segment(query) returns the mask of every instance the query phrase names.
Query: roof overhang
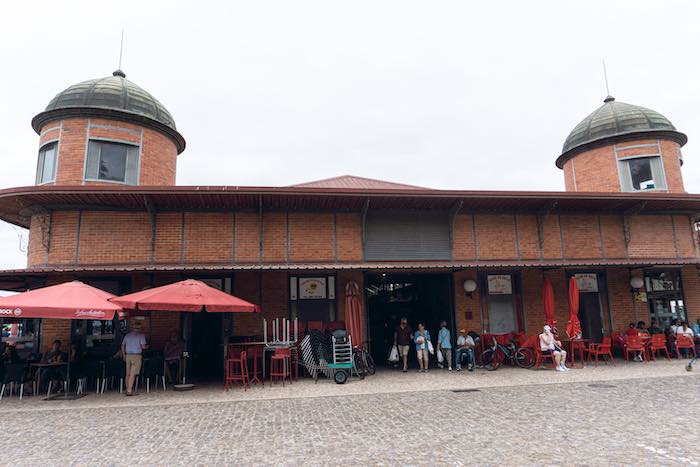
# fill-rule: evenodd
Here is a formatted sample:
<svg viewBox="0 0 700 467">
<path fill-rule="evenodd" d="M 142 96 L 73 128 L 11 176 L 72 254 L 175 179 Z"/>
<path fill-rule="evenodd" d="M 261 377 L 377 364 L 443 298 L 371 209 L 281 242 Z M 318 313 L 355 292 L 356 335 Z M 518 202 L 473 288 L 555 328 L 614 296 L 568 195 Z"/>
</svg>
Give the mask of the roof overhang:
<svg viewBox="0 0 700 467">
<path fill-rule="evenodd" d="M 175 143 L 178 155 L 185 150 L 186 144 L 185 139 L 176 129 L 148 117 L 134 113 L 121 111 L 113 109 L 96 107 L 77 107 L 63 107 L 58 109 L 45 111 L 40 113 L 33 118 L 31 124 L 33 129 L 39 134 L 43 126 L 50 121 L 58 119 L 77 117 L 95 117 L 131 123 L 141 126 L 148 127 L 166 135 Z"/>
<path fill-rule="evenodd" d="M 677 131 L 667 130 L 646 130 L 642 131 L 634 131 L 613 135 L 583 143 L 563 152 L 556 160 L 556 167 L 563 169 L 564 164 L 567 160 L 576 155 L 593 149 L 615 143 L 643 139 L 663 139 L 675 142 L 682 146 L 686 144 L 688 139 L 686 134 Z"/>
<path fill-rule="evenodd" d="M 43 185 L 0 190 L 0 220 L 27 228 L 32 214 L 71 210 L 164 212 L 229 211 L 360 212 L 367 206 L 372 210 L 441 210 L 454 213 L 540 213 L 544 212 L 569 213 L 590 213 L 685 214 L 694 215 L 700 212 L 700 195 L 681 193 L 597 193 L 575 192 L 489 191 L 366 189 L 344 189 L 293 187 L 183 186 L 156 187 L 98 186 L 61 186 Z"/>
</svg>

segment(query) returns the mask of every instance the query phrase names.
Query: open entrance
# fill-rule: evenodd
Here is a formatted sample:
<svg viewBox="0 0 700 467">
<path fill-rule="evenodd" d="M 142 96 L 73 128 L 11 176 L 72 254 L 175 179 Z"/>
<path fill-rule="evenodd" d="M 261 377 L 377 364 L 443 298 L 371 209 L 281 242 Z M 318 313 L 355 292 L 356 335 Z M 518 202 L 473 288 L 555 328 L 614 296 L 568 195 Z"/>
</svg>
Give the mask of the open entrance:
<svg viewBox="0 0 700 467">
<path fill-rule="evenodd" d="M 371 354 L 377 363 L 385 363 L 393 340 L 394 331 L 401 317 L 406 317 L 411 328 L 416 331 L 418 323 L 423 323 L 435 343 L 441 320 L 446 320 L 454 338 L 454 316 L 452 302 L 451 274 L 379 274 L 366 276 L 367 312 Z M 410 346 L 409 362 L 415 362 L 415 346 Z"/>
<path fill-rule="evenodd" d="M 223 313 L 187 313 L 187 317 L 184 328 L 191 333 L 187 337 L 191 357 L 188 363 L 188 375 L 197 381 L 218 380 L 223 380 L 223 370 L 222 323 Z"/>
</svg>

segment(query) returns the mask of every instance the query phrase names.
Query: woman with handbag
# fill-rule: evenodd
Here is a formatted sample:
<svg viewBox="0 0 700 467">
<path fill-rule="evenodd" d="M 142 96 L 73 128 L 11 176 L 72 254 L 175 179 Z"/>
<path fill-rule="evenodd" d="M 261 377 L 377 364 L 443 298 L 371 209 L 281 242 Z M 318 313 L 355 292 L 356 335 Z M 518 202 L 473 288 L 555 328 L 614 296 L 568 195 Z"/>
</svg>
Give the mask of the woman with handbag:
<svg viewBox="0 0 700 467">
<path fill-rule="evenodd" d="M 418 323 L 418 329 L 415 333 L 414 339 L 416 346 L 417 355 L 419 366 L 418 372 L 428 372 L 429 350 L 432 346 L 429 331 L 425 329 L 424 323 Z"/>
</svg>

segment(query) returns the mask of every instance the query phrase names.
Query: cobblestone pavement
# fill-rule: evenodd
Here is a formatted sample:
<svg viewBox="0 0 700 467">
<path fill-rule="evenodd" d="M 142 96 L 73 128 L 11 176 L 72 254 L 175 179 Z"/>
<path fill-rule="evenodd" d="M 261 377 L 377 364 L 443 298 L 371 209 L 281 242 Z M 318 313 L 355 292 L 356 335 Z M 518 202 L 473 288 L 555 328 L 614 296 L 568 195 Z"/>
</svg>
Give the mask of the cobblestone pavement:
<svg viewBox="0 0 700 467">
<path fill-rule="evenodd" d="M 696 465 L 700 462 L 700 380 L 695 372 L 686 375 L 616 380 L 491 387 L 459 393 L 446 390 L 328 396 L 127 406 L 106 402 L 106 407 L 77 406 L 64 409 L 39 400 L 4 412 L 0 442 L 0 464 L 15 465 L 264 465 L 315 465 L 343 463 L 350 465 L 592 465 L 631 464 Z"/>
</svg>

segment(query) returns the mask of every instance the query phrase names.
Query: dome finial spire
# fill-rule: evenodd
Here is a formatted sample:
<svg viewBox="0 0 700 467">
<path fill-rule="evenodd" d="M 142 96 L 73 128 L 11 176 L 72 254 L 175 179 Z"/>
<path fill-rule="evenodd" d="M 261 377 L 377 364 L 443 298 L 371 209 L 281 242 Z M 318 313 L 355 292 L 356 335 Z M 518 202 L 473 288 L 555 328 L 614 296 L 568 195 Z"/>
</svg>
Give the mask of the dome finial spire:
<svg viewBox="0 0 700 467">
<path fill-rule="evenodd" d="M 616 100 L 612 96 L 610 92 L 606 66 L 604 58 L 602 61 L 603 70 L 604 74 L 604 78 L 606 89 L 607 96 L 604 100 L 605 103 L 610 102 Z"/>
</svg>

